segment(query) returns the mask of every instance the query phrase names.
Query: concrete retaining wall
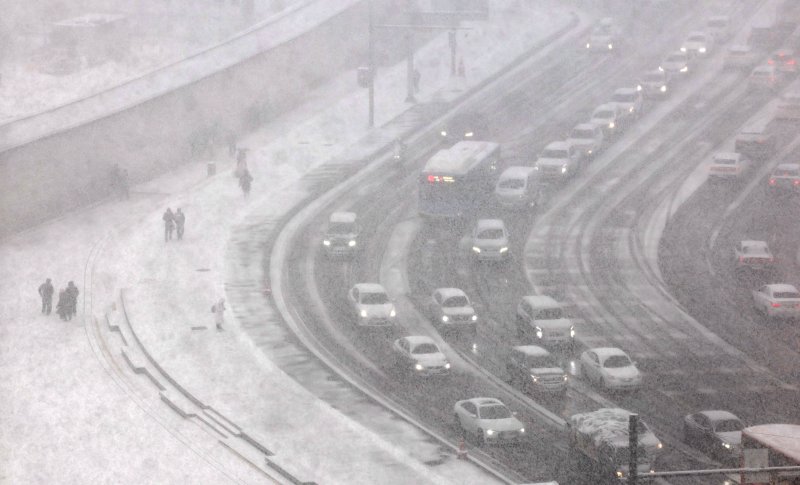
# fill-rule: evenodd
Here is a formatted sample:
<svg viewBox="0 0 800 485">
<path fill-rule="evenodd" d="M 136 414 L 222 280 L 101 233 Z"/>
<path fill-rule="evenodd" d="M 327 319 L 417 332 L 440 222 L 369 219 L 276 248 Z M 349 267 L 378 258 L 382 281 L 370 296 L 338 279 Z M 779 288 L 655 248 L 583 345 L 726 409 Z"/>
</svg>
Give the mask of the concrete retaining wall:
<svg viewBox="0 0 800 485">
<path fill-rule="evenodd" d="M 207 156 L 206 145 L 212 140 L 222 155 L 228 134 L 246 131 L 302 102 L 305 94 L 326 79 L 363 63 L 367 42 L 367 2 L 341 0 L 342 8 L 311 29 L 299 22 L 285 22 L 279 27 L 265 27 L 238 40 L 257 50 L 247 59 L 230 59 L 230 54 L 215 48 L 169 68 L 175 71 L 174 77 L 163 70 L 119 88 L 119 96 L 112 90 L 68 106 L 73 111 L 68 118 L 62 112 L 44 113 L 40 119 L 26 119 L 24 126 L 2 128 L 0 146 L 0 237 L 111 195 L 110 170 L 114 163 L 128 169 L 132 183 L 143 181 L 183 163 Z M 391 15 L 397 3 L 388 0 L 375 2 L 377 20 Z M 290 38 L 265 50 L 260 48 L 270 36 L 268 28 L 276 28 L 274 39 Z M 116 100 L 131 96 L 132 91 L 135 97 L 122 108 L 112 102 L 98 102 L 100 96 Z M 164 86 L 164 79 L 186 79 L 181 86 Z M 297 25 L 298 32 L 287 32 L 287 25 Z M 41 133 L 48 123 L 57 125 Z M 26 132 L 34 133 L 35 139 L 26 138 Z M 101 108 L 88 109 L 93 102 Z"/>
</svg>

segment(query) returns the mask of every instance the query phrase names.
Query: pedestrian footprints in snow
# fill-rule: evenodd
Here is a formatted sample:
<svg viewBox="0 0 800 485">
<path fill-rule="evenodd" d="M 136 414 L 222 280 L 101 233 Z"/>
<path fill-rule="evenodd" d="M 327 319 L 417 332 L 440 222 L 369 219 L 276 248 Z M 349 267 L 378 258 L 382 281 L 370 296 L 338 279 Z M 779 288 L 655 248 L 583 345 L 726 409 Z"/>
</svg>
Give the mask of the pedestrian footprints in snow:
<svg viewBox="0 0 800 485">
<path fill-rule="evenodd" d="M 170 241 L 173 237 L 174 231 L 178 240 L 182 240 L 184 233 L 186 217 L 181 208 L 177 208 L 175 213 L 172 212 L 171 208 L 167 208 L 162 217 L 164 224 L 164 235 L 165 243 Z"/>
</svg>

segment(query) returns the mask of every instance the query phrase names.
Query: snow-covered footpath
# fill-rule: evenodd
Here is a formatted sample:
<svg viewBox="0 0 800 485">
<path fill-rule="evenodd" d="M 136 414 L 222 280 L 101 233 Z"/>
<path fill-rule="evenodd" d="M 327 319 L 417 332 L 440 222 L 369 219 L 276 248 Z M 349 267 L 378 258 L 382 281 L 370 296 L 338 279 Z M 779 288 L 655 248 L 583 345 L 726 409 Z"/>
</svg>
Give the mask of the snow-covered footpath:
<svg viewBox="0 0 800 485">
<path fill-rule="evenodd" d="M 172 483 L 271 482 L 231 456 L 222 456 L 215 438 L 180 419 L 158 399 L 146 399 L 145 381 L 124 381 L 131 372 L 114 367 L 120 361 L 102 354 L 91 334 L 91 319 L 119 312 L 118 295 L 124 289 L 127 314 L 146 347 L 179 383 L 207 404 L 213 406 L 275 453 L 275 460 L 301 480 L 345 484 L 490 483 L 488 475 L 464 461 L 442 460 L 440 449 L 405 423 L 394 423 L 387 436 L 356 423 L 291 380 L 244 336 L 235 317 L 243 310 L 232 307 L 223 332 L 214 331 L 209 306 L 223 294 L 227 246 L 254 210 L 278 219 L 308 193 L 297 182 L 306 173 L 360 143 L 372 145 L 391 142 L 393 136 L 380 128 L 366 130 L 366 92 L 353 90 L 353 73 L 346 73 L 310 95 L 308 103 L 249 136 L 244 143 L 252 149 L 249 164 L 255 180 L 250 200 L 244 199 L 232 176 L 230 160 L 218 161 L 218 175 L 207 178 L 205 161 L 191 164 L 132 190 L 131 200 L 113 201 L 66 216 L 7 239 L 0 244 L 0 469 L 0 483 Z M 511 0 L 496 0 L 489 22 L 476 22 L 460 44 L 465 60 L 466 78 L 451 78 L 446 33 L 422 48 L 416 58 L 421 77 L 419 100 L 447 99 L 482 80 L 551 33 L 567 25 L 572 17 L 556 2 L 533 5 Z M 83 293 L 77 318 L 69 322 L 40 315 L 36 288 L 49 276 L 58 289 L 73 279 Z M 377 126 L 381 126 L 410 107 L 405 102 L 405 65 L 381 70 L 376 89 Z M 161 215 L 167 207 L 181 207 L 187 215 L 185 240 L 164 243 Z M 84 287 L 84 276 L 93 270 L 92 287 Z"/>
</svg>

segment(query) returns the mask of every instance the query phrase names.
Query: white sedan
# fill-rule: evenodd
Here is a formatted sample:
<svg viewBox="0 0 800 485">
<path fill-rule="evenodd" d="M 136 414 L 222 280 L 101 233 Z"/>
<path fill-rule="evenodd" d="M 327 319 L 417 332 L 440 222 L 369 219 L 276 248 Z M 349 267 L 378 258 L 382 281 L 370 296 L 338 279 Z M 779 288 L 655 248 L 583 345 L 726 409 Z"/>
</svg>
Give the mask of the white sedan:
<svg viewBox="0 0 800 485">
<path fill-rule="evenodd" d="M 438 288 L 432 294 L 429 303 L 429 311 L 435 326 L 439 328 L 465 329 L 475 331 L 478 317 L 467 296 L 463 291 L 457 288 Z"/>
<path fill-rule="evenodd" d="M 788 284 L 767 284 L 752 292 L 755 309 L 769 318 L 777 318 L 796 319 L 800 318 L 800 293 L 795 286 Z"/>
<path fill-rule="evenodd" d="M 586 379 L 606 389 L 617 390 L 638 389 L 642 383 L 642 376 L 635 364 L 625 352 L 619 348 L 603 347 L 590 349 L 583 352 L 580 359 L 581 370 Z"/>
<path fill-rule="evenodd" d="M 355 321 L 359 326 L 372 327 L 386 327 L 394 325 L 396 317 L 395 305 L 391 302 L 385 290 L 382 285 L 374 283 L 360 283 L 353 286 L 347 295 L 350 306 L 353 312 Z"/>
<path fill-rule="evenodd" d="M 501 401 L 495 398 L 482 397 L 457 401 L 454 406 L 455 421 L 465 434 L 473 435 L 479 444 L 488 443 L 517 443 L 523 441 L 526 435 L 525 426 Z"/>
<path fill-rule="evenodd" d="M 406 336 L 394 341 L 392 348 L 394 352 L 396 366 L 402 369 L 408 370 L 412 372 L 416 375 L 426 376 L 448 374 L 451 366 L 445 355 L 432 338 L 425 336 Z"/>
</svg>

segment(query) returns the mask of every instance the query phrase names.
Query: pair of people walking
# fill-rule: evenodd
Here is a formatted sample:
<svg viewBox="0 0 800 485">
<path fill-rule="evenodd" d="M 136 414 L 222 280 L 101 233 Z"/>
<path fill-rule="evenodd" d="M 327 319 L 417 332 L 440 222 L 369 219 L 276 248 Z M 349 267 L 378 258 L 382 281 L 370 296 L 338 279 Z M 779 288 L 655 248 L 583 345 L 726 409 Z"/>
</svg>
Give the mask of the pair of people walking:
<svg viewBox="0 0 800 485">
<path fill-rule="evenodd" d="M 60 290 L 56 307 L 56 311 L 60 318 L 65 321 L 70 320 L 77 312 L 77 303 L 79 292 L 73 281 L 69 281 L 67 287 Z M 42 313 L 46 315 L 50 314 L 52 310 L 52 300 L 54 292 L 54 288 L 50 278 L 47 278 L 45 282 L 39 286 L 38 292 L 42 300 Z"/>
<path fill-rule="evenodd" d="M 185 215 L 179 207 L 174 214 L 169 207 L 162 216 L 165 226 L 165 231 L 164 235 L 166 243 L 173 238 L 173 232 L 177 231 L 177 239 L 181 241 L 184 234 L 185 224 Z"/>
</svg>

